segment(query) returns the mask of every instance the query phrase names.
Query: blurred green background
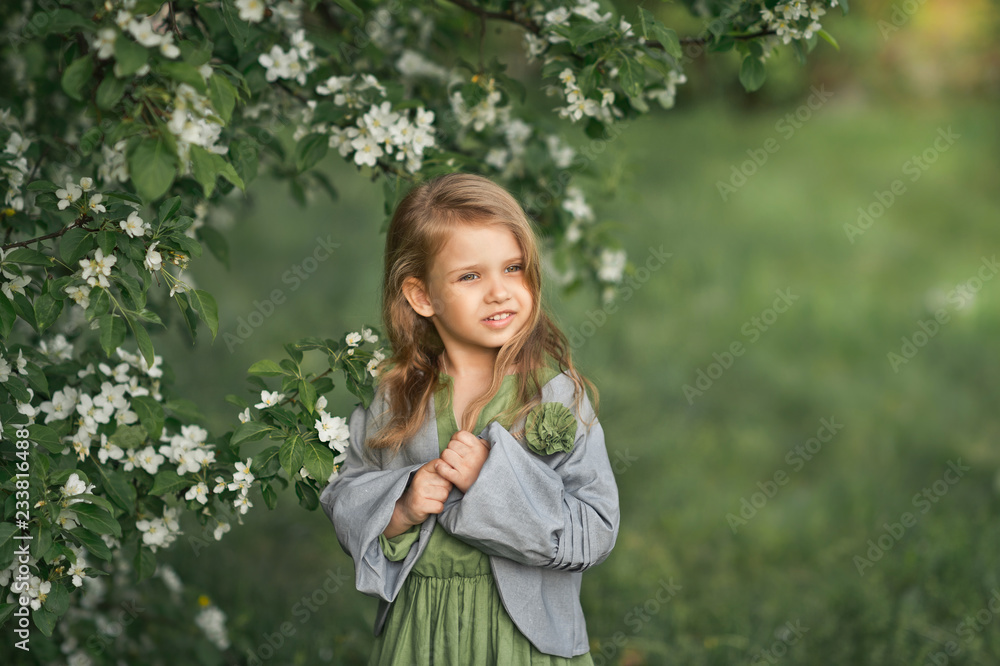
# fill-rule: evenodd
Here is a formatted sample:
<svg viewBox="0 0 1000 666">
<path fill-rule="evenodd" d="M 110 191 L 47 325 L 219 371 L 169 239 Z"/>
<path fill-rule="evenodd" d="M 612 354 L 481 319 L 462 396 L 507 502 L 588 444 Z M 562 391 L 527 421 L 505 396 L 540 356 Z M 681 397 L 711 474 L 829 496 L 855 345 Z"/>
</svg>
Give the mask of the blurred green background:
<svg viewBox="0 0 1000 666">
<path fill-rule="evenodd" d="M 856 2 L 847 18 L 834 11 L 822 20 L 842 50 L 821 42 L 803 68 L 788 51 L 771 56 L 765 88 L 748 96 L 738 85 L 735 53 L 701 55 L 686 65 L 689 82 L 679 88 L 677 107 L 633 123 L 603 152 L 591 202 L 600 221 L 612 222 L 636 269 L 633 287 L 609 315 L 593 292 L 548 299 L 564 331 L 581 333 L 574 359 L 601 391 L 600 414 L 618 481 L 623 519 L 613 555 L 584 575 L 582 598 L 596 664 L 1000 664 L 1000 453 L 998 447 L 1000 284 L 993 261 L 1000 241 L 997 7 L 986 2 Z M 257 359 L 283 357 L 282 344 L 306 336 L 328 336 L 378 323 L 383 191 L 335 155 L 322 164 L 341 192 L 336 204 L 318 192 L 304 209 L 265 178 L 214 220 L 231 242 L 231 270 L 207 259 L 195 265 L 194 279 L 219 299 L 220 338 L 191 345 L 176 329 L 156 342 L 172 361 L 178 391 L 199 403 L 215 433 L 233 427 L 237 410 L 222 399 L 229 392 L 249 397 L 244 371 Z M 354 590 L 352 565 L 322 512 L 305 512 L 287 491 L 274 512 L 258 505 L 221 542 L 201 540 L 194 524 L 166 557 L 187 585 L 223 608 L 240 662 L 252 652 L 268 664 L 365 663 L 377 603 Z M 489 37 L 517 73 L 534 81 L 536 67 L 524 64 L 515 30 Z M 238 328 L 277 289 L 285 299 L 241 344 L 232 344 Z M 290 277 L 312 251 L 320 237 L 339 245 L 306 279 Z M 680 7 L 666 4 L 657 11 L 683 35 L 696 33 L 699 25 Z M 338 390 L 331 413 L 348 415 L 355 398 Z M 567 127 L 568 139 L 583 149 L 587 141 L 577 127 Z M 718 183 L 739 184 L 734 167 L 746 180 L 723 198 Z M 858 234 L 859 207 L 873 214 Z M 636 2 L 617 5 L 632 17 Z M 651 260 L 661 245 L 670 258 Z"/>
</svg>

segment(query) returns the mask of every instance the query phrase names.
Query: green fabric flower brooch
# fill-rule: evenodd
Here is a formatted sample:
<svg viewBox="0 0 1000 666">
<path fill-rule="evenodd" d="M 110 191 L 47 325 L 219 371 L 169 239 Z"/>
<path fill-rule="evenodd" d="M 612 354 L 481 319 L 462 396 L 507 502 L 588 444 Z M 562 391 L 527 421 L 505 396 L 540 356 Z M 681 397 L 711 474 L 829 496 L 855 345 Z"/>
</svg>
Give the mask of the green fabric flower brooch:
<svg viewBox="0 0 1000 666">
<path fill-rule="evenodd" d="M 529 447 L 536 452 L 543 455 L 549 455 L 560 452 L 568 452 L 573 448 L 575 440 L 577 427 L 577 421 L 570 409 L 560 402 L 547 402 L 539 405 L 528 413 L 525 423 L 525 438 Z"/>
</svg>

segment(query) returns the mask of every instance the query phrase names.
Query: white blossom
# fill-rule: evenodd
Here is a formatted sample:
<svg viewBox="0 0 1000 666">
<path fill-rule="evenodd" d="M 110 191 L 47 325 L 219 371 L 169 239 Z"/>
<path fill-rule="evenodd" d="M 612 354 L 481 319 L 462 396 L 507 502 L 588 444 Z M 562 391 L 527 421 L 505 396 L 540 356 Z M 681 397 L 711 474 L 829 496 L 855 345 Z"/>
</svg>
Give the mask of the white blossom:
<svg viewBox="0 0 1000 666">
<path fill-rule="evenodd" d="M 151 272 L 154 272 L 160 270 L 162 266 L 162 258 L 160 252 L 154 249 L 159 241 L 153 241 L 147 250 L 144 260 L 144 267 Z"/>
<path fill-rule="evenodd" d="M 261 393 L 261 402 L 256 404 L 254 408 L 263 409 L 274 406 L 281 402 L 284 399 L 285 395 L 277 392 L 269 392 L 264 389 Z"/>
<path fill-rule="evenodd" d="M 207 504 L 208 486 L 204 483 L 200 481 L 197 485 L 191 486 L 185 495 L 185 500 L 190 500 L 194 499 L 204 505 Z"/>
<path fill-rule="evenodd" d="M 205 634 L 208 639 L 220 650 L 226 650 L 230 645 L 225 626 L 226 616 L 220 609 L 214 606 L 209 606 L 204 609 L 196 616 L 195 621 Z"/>
<path fill-rule="evenodd" d="M 132 211 L 126 220 L 120 221 L 120 226 L 127 235 L 133 238 L 142 237 L 151 226 L 142 220 L 137 211 Z"/>
<path fill-rule="evenodd" d="M 239 19 L 253 23 L 261 22 L 264 18 L 265 6 L 263 0 L 236 0 L 235 4 L 239 12 Z"/>
<path fill-rule="evenodd" d="M 346 420 L 342 417 L 332 417 L 328 414 L 323 414 L 321 419 L 316 420 L 314 424 L 318 432 L 320 441 L 326 442 L 331 449 L 338 452 L 344 450 L 349 437 L 349 429 Z"/>
<path fill-rule="evenodd" d="M 82 194 L 82 189 L 71 181 L 67 181 L 65 188 L 60 188 L 56 190 L 56 196 L 59 200 L 57 205 L 60 210 L 67 208 L 72 203 L 76 201 Z"/>
<path fill-rule="evenodd" d="M 81 285 L 79 286 L 67 286 L 64 290 L 73 301 L 85 309 L 89 306 L 89 299 L 90 287 L 86 285 Z"/>
<path fill-rule="evenodd" d="M 615 250 L 604 248 L 600 255 L 600 266 L 598 270 L 598 277 L 601 281 L 616 283 L 620 281 L 622 277 L 626 261 L 626 254 L 624 250 Z"/>
</svg>

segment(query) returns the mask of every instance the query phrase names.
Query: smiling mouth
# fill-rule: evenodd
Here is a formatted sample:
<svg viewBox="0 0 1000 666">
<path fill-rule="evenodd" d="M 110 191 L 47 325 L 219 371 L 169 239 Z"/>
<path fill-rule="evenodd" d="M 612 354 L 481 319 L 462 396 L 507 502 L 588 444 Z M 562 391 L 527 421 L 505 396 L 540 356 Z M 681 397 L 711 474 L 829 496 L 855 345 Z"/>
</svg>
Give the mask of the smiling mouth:
<svg viewBox="0 0 1000 666">
<path fill-rule="evenodd" d="M 515 313 L 511 312 L 498 313 L 500 314 L 493 315 L 484 319 L 486 321 L 501 321 L 514 316 Z"/>
</svg>

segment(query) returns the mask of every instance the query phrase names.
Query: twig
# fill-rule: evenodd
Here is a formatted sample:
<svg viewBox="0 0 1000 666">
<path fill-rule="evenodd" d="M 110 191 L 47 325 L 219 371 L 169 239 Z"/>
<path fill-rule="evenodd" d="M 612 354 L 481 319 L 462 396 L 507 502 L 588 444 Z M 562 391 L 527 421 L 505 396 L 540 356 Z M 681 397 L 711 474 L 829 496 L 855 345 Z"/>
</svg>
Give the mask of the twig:
<svg viewBox="0 0 1000 666">
<path fill-rule="evenodd" d="M 62 236 L 71 229 L 81 227 L 86 223 L 94 219 L 88 214 L 84 214 L 72 224 L 57 231 L 49 234 L 31 239 L 8 244 L 0 248 L 6 251 L 16 247 L 27 246 L 34 243 Z"/>
<path fill-rule="evenodd" d="M 522 26 L 536 35 L 541 31 L 541 27 L 529 19 L 519 17 L 511 10 L 507 10 L 502 12 L 490 11 L 476 6 L 467 0 L 447 0 L 450 2 L 470 12 L 478 15 L 484 20 L 488 18 L 512 22 Z"/>
</svg>

